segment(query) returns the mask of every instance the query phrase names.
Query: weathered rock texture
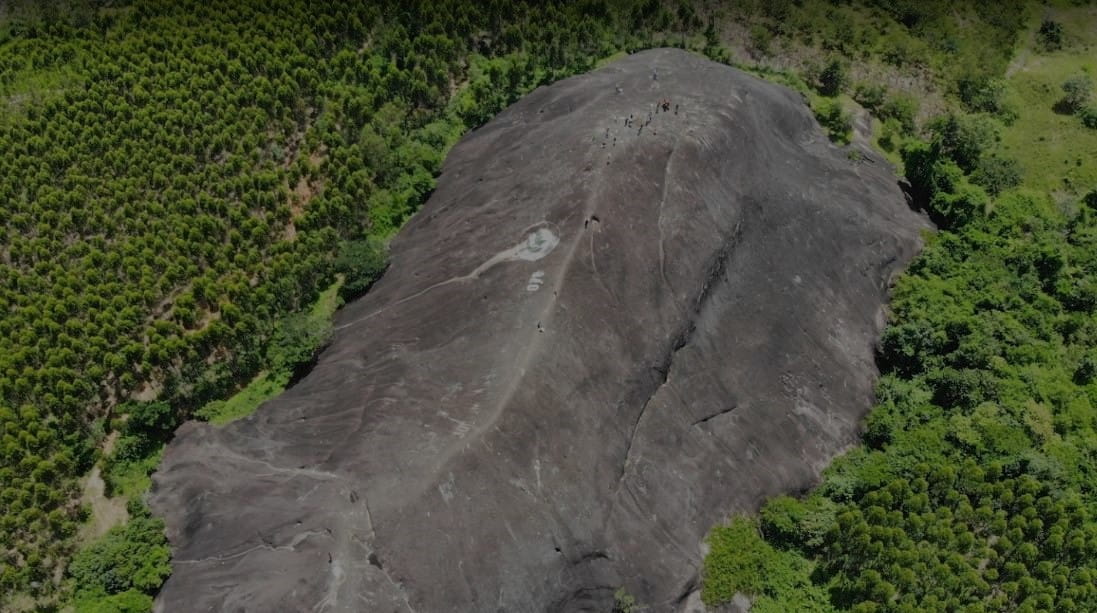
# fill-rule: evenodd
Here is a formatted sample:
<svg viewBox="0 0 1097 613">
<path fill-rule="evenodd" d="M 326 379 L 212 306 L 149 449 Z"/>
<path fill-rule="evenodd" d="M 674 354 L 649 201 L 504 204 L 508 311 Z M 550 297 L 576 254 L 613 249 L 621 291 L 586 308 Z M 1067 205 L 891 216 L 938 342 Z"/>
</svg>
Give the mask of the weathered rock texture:
<svg viewBox="0 0 1097 613">
<path fill-rule="evenodd" d="M 192 422 L 181 428 L 154 480 L 153 507 L 166 518 L 176 559 L 157 606 L 166 611 L 606 611 L 619 585 L 656 611 L 673 610 L 697 584 L 705 532 L 733 511 L 754 509 L 764 497 L 807 487 L 834 454 L 854 441 L 858 420 L 870 405 L 874 373 L 871 347 L 880 330 L 888 280 L 915 252 L 922 222 L 907 206 L 886 163 L 873 157 L 858 163 L 827 141 L 798 94 L 678 50 L 656 50 L 630 56 L 592 73 L 539 89 L 460 142 L 450 155 L 433 196 L 393 242 L 391 268 L 373 290 L 338 314 L 336 338 L 309 376 L 251 417 L 220 429 Z M 669 113 L 654 107 L 666 97 Z"/>
</svg>

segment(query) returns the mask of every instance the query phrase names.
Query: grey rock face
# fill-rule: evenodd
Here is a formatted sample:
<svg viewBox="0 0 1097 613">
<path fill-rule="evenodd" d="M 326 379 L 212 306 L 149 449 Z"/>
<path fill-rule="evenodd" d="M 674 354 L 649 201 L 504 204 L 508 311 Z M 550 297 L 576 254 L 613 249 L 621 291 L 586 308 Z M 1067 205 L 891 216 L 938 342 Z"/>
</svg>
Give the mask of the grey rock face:
<svg viewBox="0 0 1097 613">
<path fill-rule="evenodd" d="M 597 71 L 539 89 L 460 142 L 449 156 L 435 194 L 393 242 L 391 268 L 370 293 L 338 313 L 336 339 L 307 378 L 248 418 L 219 429 L 193 422 L 181 427 L 154 479 L 153 508 L 167 520 L 175 567 L 157 602 L 163 611 L 607 611 L 620 585 L 655 612 L 678 608 L 697 587 L 702 540 L 712 525 L 736 511 L 753 510 L 765 497 L 808 487 L 833 455 L 855 440 L 858 421 L 872 402 L 872 345 L 880 330 L 889 278 L 915 253 L 924 222 L 907 208 L 894 176 L 876 156 L 858 164 L 829 143 L 796 93 L 675 49 L 634 54 Z"/>
</svg>

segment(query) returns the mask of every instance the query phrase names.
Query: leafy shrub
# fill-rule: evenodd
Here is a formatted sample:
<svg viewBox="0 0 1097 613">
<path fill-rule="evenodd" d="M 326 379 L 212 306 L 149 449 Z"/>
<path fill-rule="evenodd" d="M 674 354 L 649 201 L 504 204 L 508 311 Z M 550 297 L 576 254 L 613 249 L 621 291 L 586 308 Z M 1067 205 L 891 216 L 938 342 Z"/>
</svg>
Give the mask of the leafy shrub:
<svg viewBox="0 0 1097 613">
<path fill-rule="evenodd" d="M 1063 29 L 1061 24 L 1053 20 L 1048 19 L 1044 19 L 1040 27 L 1037 32 L 1037 39 L 1041 46 L 1047 51 L 1052 51 L 1061 49 L 1063 40 Z"/>
<path fill-rule="evenodd" d="M 113 453 L 104 460 L 103 476 L 107 486 L 108 493 L 114 490 L 112 476 L 119 465 L 144 459 L 155 449 L 167 440 L 178 423 L 178 419 L 170 404 L 163 402 L 133 402 L 120 406 L 122 410 L 128 412 L 128 417 L 121 429 L 122 435 L 118 440 Z"/>
<path fill-rule="evenodd" d="M 869 110 L 875 112 L 883 105 L 887 98 L 887 90 L 883 85 L 867 83 L 859 83 L 855 88 L 853 98 L 864 107 Z"/>
<path fill-rule="evenodd" d="M 152 610 L 153 604 L 153 597 L 135 589 L 130 589 L 116 594 L 86 594 L 74 603 L 75 613 L 146 613 Z"/>
<path fill-rule="evenodd" d="M 957 228 L 984 214 L 989 204 L 989 197 L 983 188 L 970 182 L 963 170 L 950 156 L 973 156 L 972 152 L 962 147 L 970 146 L 936 138 L 932 144 L 918 141 L 908 142 L 901 151 L 908 180 L 910 181 L 916 206 L 926 209 L 936 224 L 942 228 Z"/>
<path fill-rule="evenodd" d="M 993 398 L 994 390 L 994 383 L 991 376 L 986 371 L 973 369 L 964 369 L 942 368 L 930 373 L 927 378 L 927 383 L 933 391 L 933 403 L 946 409 L 955 408 L 972 408 L 984 401 Z"/>
<path fill-rule="evenodd" d="M 1097 190 L 1092 190 L 1085 195 L 1082 199 L 1082 203 L 1087 207 L 1092 210 L 1097 211 Z"/>
<path fill-rule="evenodd" d="M 68 568 L 68 573 L 74 580 L 78 600 L 95 600 L 107 596 L 118 595 L 132 590 L 146 594 L 154 594 L 170 573 L 170 551 L 164 533 L 164 524 L 160 519 L 151 517 L 143 506 L 132 509 L 141 512 L 124 525 L 114 527 L 98 540 L 76 554 Z M 136 599 L 133 595 L 119 599 L 131 603 Z"/>
<path fill-rule="evenodd" d="M 915 62 L 918 60 L 920 53 L 924 51 L 924 46 L 921 42 L 904 37 L 900 37 L 890 42 L 883 50 L 882 53 L 883 60 L 889 64 L 898 67 L 906 66 Z"/>
<path fill-rule="evenodd" d="M 727 602 L 738 592 L 751 595 L 764 593 L 766 588 L 766 569 L 774 564 L 777 552 L 757 535 L 757 528 L 751 520 L 744 518 L 735 518 L 729 524 L 715 528 L 708 539 L 712 549 L 706 564 L 705 593 L 709 602 Z"/>
<path fill-rule="evenodd" d="M 154 439 L 158 439 L 170 433 L 177 423 L 175 415 L 170 405 L 165 402 L 145 402 L 143 403 L 129 403 L 122 408 L 130 415 L 125 425 L 126 434 Z"/>
<path fill-rule="evenodd" d="M 989 194 L 996 195 L 1007 189 L 1015 187 L 1021 183 L 1022 175 L 1020 166 L 1015 160 L 994 155 L 989 155 L 981 159 L 971 177 L 972 182 L 985 188 Z"/>
<path fill-rule="evenodd" d="M 1097 129 L 1097 105 L 1086 105 L 1077 112 L 1084 126 L 1091 129 Z"/>
<path fill-rule="evenodd" d="M 835 142 L 848 143 L 852 129 L 852 117 L 844 108 L 839 100 L 823 100 L 817 106 L 815 113 L 820 124 L 827 130 L 829 138 Z"/>
<path fill-rule="evenodd" d="M 882 119 L 895 119 L 902 128 L 904 134 L 912 134 L 916 127 L 915 123 L 919 105 L 917 100 L 911 96 L 903 94 L 896 94 L 891 96 L 879 107 L 878 116 Z"/>
<path fill-rule="evenodd" d="M 811 583 L 809 565 L 797 555 L 776 549 L 762 538 L 756 521 L 737 516 L 726 524 L 715 527 L 708 537 L 710 552 L 705 561 L 702 600 L 710 606 L 730 601 L 738 592 L 754 598 L 754 611 L 780 611 L 785 604 L 796 610 L 825 613 L 833 610 L 824 591 Z"/>
<path fill-rule="evenodd" d="M 877 141 L 880 147 L 885 151 L 892 152 L 898 149 L 901 144 L 903 129 L 900 123 L 894 119 L 887 119 L 882 123 Z"/>
<path fill-rule="evenodd" d="M 997 136 L 997 131 L 993 122 L 984 116 L 978 115 L 963 115 L 951 114 L 931 122 L 930 128 L 934 136 L 934 145 L 940 153 L 953 161 L 965 172 L 972 172 L 977 166 L 981 158 L 995 143 Z"/>
<path fill-rule="evenodd" d="M 1073 381 L 1079 385 L 1086 385 L 1097 379 L 1097 349 L 1092 349 L 1083 356 L 1073 374 Z"/>
<path fill-rule="evenodd" d="M 927 360 L 945 346 L 947 338 L 943 330 L 935 329 L 931 322 L 923 320 L 896 324 L 888 327 L 883 334 L 878 355 L 878 362 L 889 369 L 907 375 L 912 375 L 923 371 Z"/>
<path fill-rule="evenodd" d="M 301 367 L 312 363 L 331 338 L 331 327 L 329 322 L 310 317 L 310 313 L 295 313 L 285 317 L 276 324 L 267 352 L 267 361 L 272 371 L 293 373 Z"/>
<path fill-rule="evenodd" d="M 1008 124 L 1017 118 L 1017 111 L 1006 103 L 1005 96 L 1006 89 L 1004 80 L 983 75 L 968 75 L 960 79 L 958 83 L 958 93 L 961 101 L 966 109 L 971 112 L 983 112 L 996 115 Z"/>
<path fill-rule="evenodd" d="M 752 48 L 763 55 L 769 54 L 774 36 L 772 32 L 767 27 L 757 24 L 750 28 L 750 43 Z"/>
<path fill-rule="evenodd" d="M 635 597 L 630 594 L 624 587 L 619 587 L 614 594 L 614 605 L 612 609 L 612 613 L 635 613 L 637 609 Z"/>
<path fill-rule="evenodd" d="M 825 497 L 813 496 L 805 500 L 799 500 L 790 496 L 779 496 L 768 501 L 760 512 L 760 528 L 766 540 L 782 548 L 798 548 L 802 546 L 808 551 L 823 544 L 826 534 L 834 525 L 834 503 Z"/>
<path fill-rule="evenodd" d="M 383 273 L 387 266 L 387 255 L 384 243 L 378 239 L 369 239 L 341 242 L 334 264 L 335 270 L 344 276 L 344 282 L 340 289 L 340 296 L 345 300 L 350 300 L 366 292 Z"/>
<path fill-rule="evenodd" d="M 950 172 L 951 189 L 938 191 L 930 200 L 929 209 L 931 215 L 942 228 L 956 228 L 966 224 L 985 213 L 989 204 L 989 198 L 984 189 L 967 181 L 954 165 L 955 172 Z M 953 170 L 946 166 L 947 172 Z"/>
<path fill-rule="evenodd" d="M 1093 89 L 1093 85 L 1092 81 L 1088 75 L 1082 74 L 1071 77 L 1062 83 L 1061 88 L 1064 93 L 1057 106 L 1062 110 L 1066 112 L 1075 113 L 1081 110 L 1088 102 L 1092 94 Z"/>
<path fill-rule="evenodd" d="M 847 82 L 847 68 L 843 61 L 835 57 L 829 61 L 820 72 L 818 76 L 818 91 L 825 96 L 834 96 L 841 92 Z"/>
</svg>

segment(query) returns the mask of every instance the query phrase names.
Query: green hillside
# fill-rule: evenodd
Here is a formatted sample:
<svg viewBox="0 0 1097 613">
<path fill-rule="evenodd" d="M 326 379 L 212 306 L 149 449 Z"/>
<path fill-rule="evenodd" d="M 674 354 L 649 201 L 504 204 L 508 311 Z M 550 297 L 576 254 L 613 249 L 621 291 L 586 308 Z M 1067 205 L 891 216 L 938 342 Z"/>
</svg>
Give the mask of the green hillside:
<svg viewBox="0 0 1097 613">
<path fill-rule="evenodd" d="M 0 592 L 11 607 L 46 606 L 71 588 L 64 569 L 86 512 L 79 504 L 79 478 L 98 460 L 100 442 L 113 429 L 124 434 L 103 467 L 108 491 L 132 493 L 174 425 L 193 412 L 219 420 L 258 400 L 211 407 L 264 371 L 283 385 L 326 337 L 303 312 L 343 272 L 343 298 L 364 290 L 383 266 L 383 242 L 428 196 L 446 152 L 459 136 L 537 85 L 589 69 L 595 60 L 632 43 L 618 32 L 646 27 L 648 16 L 627 14 L 630 26 L 590 23 L 581 16 L 592 10 L 610 14 L 603 2 L 579 7 L 534 9 L 509 3 L 364 3 L 356 8 L 308 3 L 172 2 L 19 3 L 0 7 L 0 245 L 0 524 Z M 87 588 L 94 592 L 154 591 L 159 582 L 136 583 L 123 577 Z M 655 11 L 669 26 L 678 18 Z"/>
<path fill-rule="evenodd" d="M 864 444 L 833 463 L 819 488 L 800 499 L 782 497 L 768 502 L 758 518 L 737 518 L 709 536 L 713 549 L 706 562 L 705 599 L 711 603 L 727 601 L 737 592 L 754 597 L 754 611 L 1097 611 L 1097 175 L 1097 127 L 1085 115 L 1097 111 L 1092 94 L 1073 109 L 1062 108 L 1070 80 L 1094 75 L 1097 11 L 1091 6 L 1033 7 L 1011 53 L 998 59 L 983 92 L 967 90 L 961 80 L 947 99 L 956 115 L 928 123 L 923 133 L 902 148 L 908 178 L 941 228 L 895 287 L 890 324 L 879 346 L 878 363 L 882 371 L 876 406 L 865 422 Z"/>
<path fill-rule="evenodd" d="M 1095 334 L 1097 183 L 1097 98 L 1085 99 L 1085 76 L 1094 81 L 1094 7 L 870 0 L 757 2 L 588 0 L 572 3 L 434 1 L 359 3 L 60 0 L 0 4 L 0 609 L 147 610 L 168 569 L 162 527 L 141 501 L 162 446 L 181 419 L 195 417 L 220 423 L 247 413 L 303 371 L 329 336 L 325 326 L 337 301 L 364 292 L 384 268 L 384 243 L 429 195 L 447 150 L 458 138 L 534 87 L 590 69 L 613 55 L 653 46 L 682 46 L 802 89 L 835 139 L 849 139 L 851 113 L 871 112 L 875 142 L 904 167 L 920 202 L 943 227 L 896 288 L 891 326 L 881 346 L 880 404 L 867 421 L 866 445 L 836 462 L 820 489 L 800 501 L 784 498 L 714 534 L 704 593 L 711 603 L 749 592 L 762 609 L 933 610 L 1096 609 L 1097 503 L 1091 484 L 1097 467 Z M 93 539 L 84 477 L 95 464 L 129 522 Z"/>
</svg>

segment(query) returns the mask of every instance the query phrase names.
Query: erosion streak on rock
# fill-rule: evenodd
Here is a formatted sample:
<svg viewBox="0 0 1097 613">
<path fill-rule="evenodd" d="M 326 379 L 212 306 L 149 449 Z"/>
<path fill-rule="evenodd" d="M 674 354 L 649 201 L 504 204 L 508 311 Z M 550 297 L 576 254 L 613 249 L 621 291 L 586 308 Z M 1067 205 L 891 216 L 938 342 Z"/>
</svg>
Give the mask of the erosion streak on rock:
<svg viewBox="0 0 1097 613">
<path fill-rule="evenodd" d="M 664 218 L 663 213 L 664 206 L 666 202 L 668 191 L 670 185 L 671 167 L 675 151 L 677 150 L 678 142 L 677 136 L 675 142 L 667 156 L 666 163 L 662 175 L 662 190 L 658 205 L 658 211 L 657 224 L 658 228 L 659 264 L 660 276 L 665 288 L 673 293 L 673 286 L 667 276 L 665 266 L 665 239 L 663 225 Z"/>
</svg>

